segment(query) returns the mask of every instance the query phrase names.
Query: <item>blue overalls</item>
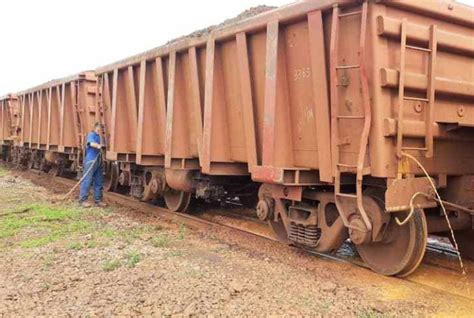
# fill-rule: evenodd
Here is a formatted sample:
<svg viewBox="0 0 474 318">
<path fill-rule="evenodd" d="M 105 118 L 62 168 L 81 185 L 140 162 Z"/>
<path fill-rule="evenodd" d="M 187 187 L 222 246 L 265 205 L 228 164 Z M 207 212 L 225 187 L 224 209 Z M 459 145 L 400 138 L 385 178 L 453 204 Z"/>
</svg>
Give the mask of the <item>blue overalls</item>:
<svg viewBox="0 0 474 318">
<path fill-rule="evenodd" d="M 87 201 L 90 187 L 93 185 L 94 191 L 94 199 L 96 203 L 101 202 L 103 195 L 103 186 L 104 180 L 102 168 L 102 163 L 100 159 L 95 160 L 100 153 L 101 150 L 90 146 L 90 143 L 95 143 L 100 144 L 100 135 L 93 131 L 87 135 L 85 152 L 84 159 L 83 169 L 83 173 L 86 173 L 93 164 L 94 166 L 92 169 L 84 179 L 81 183 L 80 188 L 80 192 L 79 201 L 82 202 Z"/>
</svg>

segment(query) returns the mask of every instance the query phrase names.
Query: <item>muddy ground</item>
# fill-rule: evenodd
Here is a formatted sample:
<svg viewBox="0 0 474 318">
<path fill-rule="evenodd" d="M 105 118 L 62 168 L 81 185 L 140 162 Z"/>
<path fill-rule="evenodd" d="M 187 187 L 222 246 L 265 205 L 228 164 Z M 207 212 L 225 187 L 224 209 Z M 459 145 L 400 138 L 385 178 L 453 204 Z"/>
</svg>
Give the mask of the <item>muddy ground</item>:
<svg viewBox="0 0 474 318">
<path fill-rule="evenodd" d="M 364 317 L 419 316 L 467 316 L 473 313 L 474 307 L 471 300 L 394 278 L 387 278 L 352 265 L 320 258 L 269 241 L 263 242 L 244 236 L 226 233 L 203 233 L 122 207 L 80 209 L 75 202 L 55 203 L 59 194 L 67 192 L 64 187 L 49 181 L 45 176 L 0 168 L 0 316 L 66 316 L 153 315 L 157 316 L 230 315 L 262 316 L 271 315 L 347 316 Z M 41 184 L 47 184 L 52 190 L 45 189 Z"/>
</svg>

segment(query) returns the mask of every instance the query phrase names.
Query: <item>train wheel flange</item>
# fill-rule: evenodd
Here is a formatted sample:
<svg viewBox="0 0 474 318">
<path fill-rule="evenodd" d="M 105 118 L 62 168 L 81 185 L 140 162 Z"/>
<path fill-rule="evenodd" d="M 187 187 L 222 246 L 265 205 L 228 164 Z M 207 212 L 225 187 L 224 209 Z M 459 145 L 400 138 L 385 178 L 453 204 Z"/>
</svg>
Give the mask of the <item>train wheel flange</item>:
<svg viewBox="0 0 474 318">
<path fill-rule="evenodd" d="M 191 201 L 192 195 L 192 193 L 188 192 L 170 189 L 168 191 L 164 192 L 163 196 L 165 201 L 165 203 L 168 209 L 175 212 L 185 212 L 189 206 Z"/>
<path fill-rule="evenodd" d="M 419 265 L 425 253 L 427 238 L 427 225 L 425 216 L 423 210 L 417 210 L 405 225 L 399 226 L 395 221 L 393 215 L 387 226 L 380 241 L 357 245 L 356 248 L 364 262 L 374 271 L 384 275 L 392 276 L 396 275 L 402 277 L 411 274 Z M 405 214 L 401 218 L 406 217 L 406 213 L 402 213 Z"/>
</svg>

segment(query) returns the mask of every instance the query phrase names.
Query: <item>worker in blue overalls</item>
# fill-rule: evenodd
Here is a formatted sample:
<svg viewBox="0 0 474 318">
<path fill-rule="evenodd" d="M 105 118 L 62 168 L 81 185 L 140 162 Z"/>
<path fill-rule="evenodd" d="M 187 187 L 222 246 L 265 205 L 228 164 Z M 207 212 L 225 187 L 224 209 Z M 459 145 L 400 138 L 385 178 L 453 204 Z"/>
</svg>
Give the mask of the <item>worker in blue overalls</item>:
<svg viewBox="0 0 474 318">
<path fill-rule="evenodd" d="M 101 149 L 102 147 L 100 137 L 101 128 L 102 128 L 100 123 L 95 123 L 93 131 L 89 132 L 86 139 L 86 144 L 84 153 L 83 178 L 80 187 L 80 192 L 79 201 L 81 206 L 86 208 L 91 207 L 91 204 L 87 202 L 89 191 L 92 185 L 94 190 L 94 200 L 96 205 L 100 207 L 104 207 L 107 205 L 102 201 L 103 197 L 103 186 L 104 180 L 101 156 Z"/>
</svg>

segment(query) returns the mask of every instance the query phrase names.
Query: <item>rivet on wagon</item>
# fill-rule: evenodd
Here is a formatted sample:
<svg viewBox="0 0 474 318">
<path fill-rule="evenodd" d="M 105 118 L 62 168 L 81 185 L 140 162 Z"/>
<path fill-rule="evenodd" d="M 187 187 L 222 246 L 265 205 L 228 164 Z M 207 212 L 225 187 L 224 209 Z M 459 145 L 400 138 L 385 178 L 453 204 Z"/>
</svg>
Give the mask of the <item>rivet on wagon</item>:
<svg viewBox="0 0 474 318">
<path fill-rule="evenodd" d="M 465 114 L 465 110 L 464 106 L 459 106 L 461 107 L 458 107 L 457 113 L 459 117 L 463 117 Z"/>
</svg>

